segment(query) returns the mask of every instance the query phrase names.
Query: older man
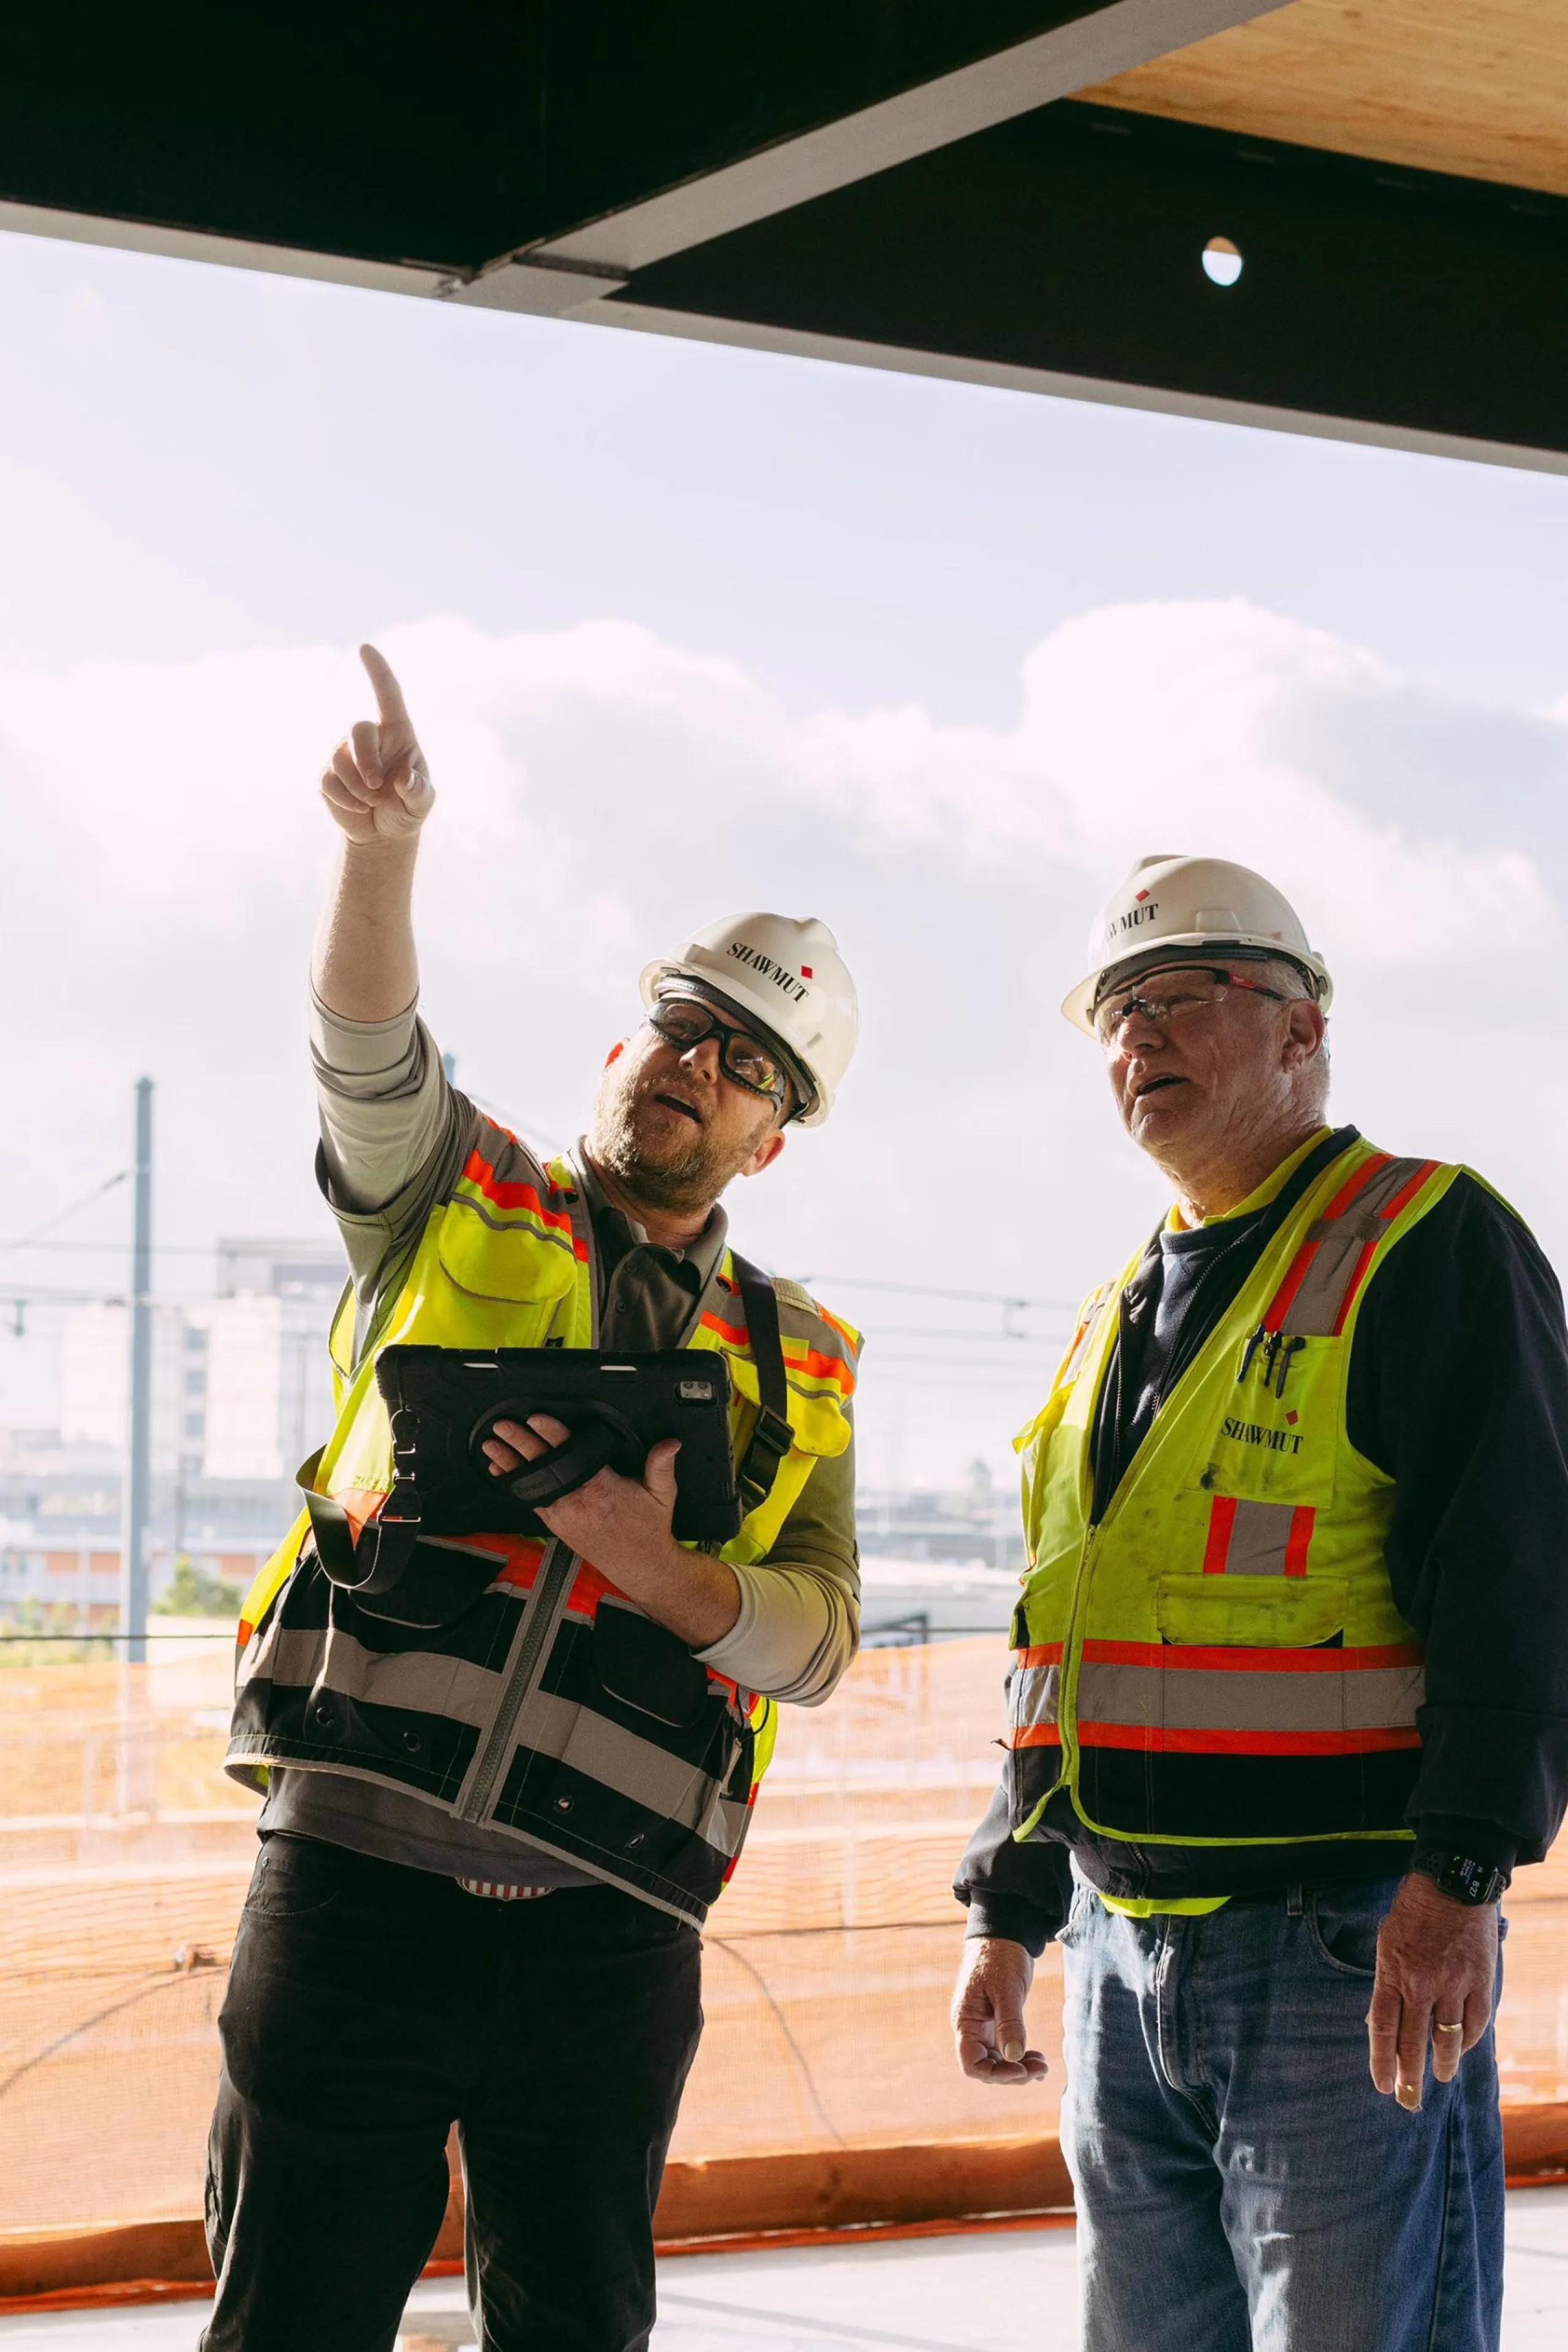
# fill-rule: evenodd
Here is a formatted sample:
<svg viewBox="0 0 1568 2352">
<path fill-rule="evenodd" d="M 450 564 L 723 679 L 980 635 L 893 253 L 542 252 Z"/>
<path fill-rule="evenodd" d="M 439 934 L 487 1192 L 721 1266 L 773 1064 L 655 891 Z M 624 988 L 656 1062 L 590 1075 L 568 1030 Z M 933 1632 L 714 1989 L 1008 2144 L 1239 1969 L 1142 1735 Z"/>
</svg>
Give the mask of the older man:
<svg viewBox="0 0 1568 2352">
<path fill-rule="evenodd" d="M 411 899 L 418 842 L 434 795 L 396 679 L 367 647 L 380 716 L 354 727 L 322 779 L 342 855 L 316 951 L 313 1030 L 323 1138 L 318 1169 L 355 1276 L 332 1346 L 341 1397 L 336 1429 L 305 1474 L 308 1507 L 248 1601 L 228 1769 L 268 1796 L 221 2021 L 224 2065 L 212 2135 L 207 2210 L 218 2293 L 206 2352 L 388 2352 L 448 2200 L 447 2132 L 456 2123 L 464 2154 L 474 2332 L 486 2352 L 641 2352 L 653 2321 L 652 2215 L 668 2139 L 700 2028 L 698 1929 L 740 1849 L 781 1701 L 825 1700 L 855 1648 L 858 1602 L 850 1412 L 859 1341 L 796 1285 L 762 1276 L 728 1250 L 721 1192 L 778 1161 L 789 1123 L 824 1118 L 855 1043 L 854 988 L 824 925 L 762 913 L 709 925 L 642 974 L 643 1018 L 609 1053 L 586 1141 L 570 1156 L 541 1160 L 452 1087 L 419 1017 Z M 450 1348 L 707 1349 L 728 1361 L 743 1525 L 730 1542 L 691 1549 L 673 1537 L 674 1443 L 654 1446 L 639 1478 L 606 1471 L 538 1512 L 551 1537 L 408 1535 L 380 1509 L 392 1484 L 392 1438 L 374 1360 L 394 1340 Z M 569 1433 L 546 1418 L 499 1424 L 485 1450 L 507 1475 Z M 518 1038 L 550 1014 L 549 998 L 516 1008 Z M 518 924 L 529 919 L 527 866 L 518 876 Z"/>
<path fill-rule="evenodd" d="M 1259 876 L 1220 860 L 1146 858 L 1104 909 L 1066 1015 L 1100 1043 L 1123 1124 L 1173 1184 L 1176 1202 L 1156 1235 L 1090 1301 L 1045 1409 L 1021 1441 L 1030 1565 L 1016 1621 L 1006 1776 L 957 1880 L 970 1922 L 953 2015 L 961 2065 L 979 2081 L 1024 2084 L 1046 2071 L 1022 2023 L 1034 1958 L 1053 1937 L 1064 1947 L 1067 2152 L 1076 2183 L 1088 2352 L 1481 2352 L 1499 2340 L 1503 2172 L 1491 2021 L 1501 1895 L 1514 1866 L 1543 1857 L 1568 1796 L 1568 1351 L 1559 1286 L 1525 1227 L 1478 1176 L 1430 1159 L 1395 1157 L 1326 1120 L 1328 973 L 1284 898 Z"/>
</svg>

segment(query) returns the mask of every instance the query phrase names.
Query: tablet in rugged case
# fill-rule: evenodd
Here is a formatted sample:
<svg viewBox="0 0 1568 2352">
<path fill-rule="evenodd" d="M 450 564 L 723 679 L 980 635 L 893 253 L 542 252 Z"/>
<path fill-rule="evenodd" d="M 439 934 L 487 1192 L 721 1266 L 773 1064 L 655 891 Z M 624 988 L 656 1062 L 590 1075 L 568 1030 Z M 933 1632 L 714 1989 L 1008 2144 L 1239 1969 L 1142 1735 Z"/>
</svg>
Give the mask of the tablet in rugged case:
<svg viewBox="0 0 1568 2352">
<path fill-rule="evenodd" d="M 489 1350 L 395 1344 L 382 1349 L 375 1374 L 391 1418 L 396 1485 L 382 1515 L 390 1521 L 416 1519 L 422 1535 L 543 1534 L 536 1506 L 572 1490 L 605 1464 L 627 1476 L 640 1476 L 651 1445 L 667 1437 L 679 1439 L 673 1532 L 684 1541 L 726 1541 L 738 1532 L 743 1514 L 730 1442 L 730 1367 L 716 1351 L 680 1349 L 619 1355 L 591 1349 L 528 1349 Z M 511 1477 L 496 1475 L 481 1448 L 499 1419 L 524 1422 L 540 1412 L 555 1416 L 573 1433 L 570 1441 Z"/>
</svg>

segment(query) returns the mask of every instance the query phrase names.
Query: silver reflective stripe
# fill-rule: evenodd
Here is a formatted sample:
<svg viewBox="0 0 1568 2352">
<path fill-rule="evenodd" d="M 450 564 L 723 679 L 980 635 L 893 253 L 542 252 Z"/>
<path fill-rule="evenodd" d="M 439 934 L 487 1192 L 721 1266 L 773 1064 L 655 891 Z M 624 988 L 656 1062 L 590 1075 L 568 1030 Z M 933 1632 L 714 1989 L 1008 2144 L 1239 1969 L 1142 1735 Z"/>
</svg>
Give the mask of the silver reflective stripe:
<svg viewBox="0 0 1568 2352">
<path fill-rule="evenodd" d="M 1345 1675 L 1344 1717 L 1346 1728 L 1356 1729 L 1415 1726 L 1417 1710 L 1425 1701 L 1425 1667 L 1421 1662 L 1401 1666 Z"/>
<path fill-rule="evenodd" d="M 1307 1337 L 1333 1336 L 1365 1246 L 1382 1238 L 1388 1229 L 1381 1213 L 1418 1172 L 1424 1163 L 1417 1160 L 1394 1160 L 1369 1178 L 1341 1217 L 1318 1219 L 1309 1229 L 1306 1241 L 1317 1244 L 1301 1285 L 1285 1313 L 1281 1328 L 1286 1334 Z"/>
<path fill-rule="evenodd" d="M 723 1853 L 736 1853 L 744 1834 L 747 1808 L 734 1807 L 741 1821 L 707 1827 L 721 1784 L 658 1745 L 574 1702 L 540 1690 L 531 1694 L 513 1729 L 519 1746 L 556 1758 L 592 1780 L 666 1819 L 701 1832 Z"/>
<path fill-rule="evenodd" d="M 1224 1573 L 1247 1576 L 1283 1576 L 1296 1506 L 1241 1499 L 1236 1503 L 1226 1558 Z"/>
<path fill-rule="evenodd" d="M 429 1652 L 383 1654 L 369 1649 L 341 1631 L 283 1627 L 268 1648 L 265 1670 L 274 1682 L 334 1692 L 357 1701 L 447 1718 L 477 1727 L 483 1727 L 494 1706 L 500 1677 L 496 1672 L 465 1661 L 444 1659 Z"/>
<path fill-rule="evenodd" d="M 449 1209 L 461 1209 L 476 1216 L 489 1231 L 501 1235 L 525 1234 L 530 1239 L 555 1246 L 576 1257 L 572 1234 L 544 1224 L 537 1213 L 525 1211 L 511 1218 L 476 1194 L 455 1192 L 446 1204 Z"/>
<path fill-rule="evenodd" d="M 1163 1667 L 1084 1662 L 1080 1672 L 1077 1708 L 1078 1720 L 1184 1730 L 1338 1731 L 1413 1727 L 1424 1690 L 1423 1668 L 1418 1664 L 1341 1671 L 1242 1670 Z"/>
<path fill-rule="evenodd" d="M 1061 1670 L 1060 1663 L 1042 1667 L 1019 1667 L 1014 1670 L 1009 1696 L 1009 1720 L 1017 1727 L 1057 1722 Z"/>
</svg>

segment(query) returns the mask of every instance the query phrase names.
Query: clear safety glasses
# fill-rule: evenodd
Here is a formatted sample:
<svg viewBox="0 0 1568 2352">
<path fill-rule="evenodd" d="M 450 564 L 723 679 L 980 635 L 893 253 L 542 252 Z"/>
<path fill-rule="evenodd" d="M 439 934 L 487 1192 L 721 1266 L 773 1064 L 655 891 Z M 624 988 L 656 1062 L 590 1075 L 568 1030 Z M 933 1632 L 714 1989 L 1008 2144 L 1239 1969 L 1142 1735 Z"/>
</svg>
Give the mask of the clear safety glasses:
<svg viewBox="0 0 1568 2352">
<path fill-rule="evenodd" d="M 1136 990 L 1113 989 L 1093 1013 L 1095 1035 L 1106 1052 L 1115 1050 L 1124 1023 L 1138 1014 L 1163 1029 L 1190 1020 L 1199 1013 L 1225 1002 L 1233 989 L 1282 1002 L 1289 1001 L 1281 992 L 1239 972 L 1223 968 L 1200 967 L 1152 975 L 1148 982 Z"/>
</svg>

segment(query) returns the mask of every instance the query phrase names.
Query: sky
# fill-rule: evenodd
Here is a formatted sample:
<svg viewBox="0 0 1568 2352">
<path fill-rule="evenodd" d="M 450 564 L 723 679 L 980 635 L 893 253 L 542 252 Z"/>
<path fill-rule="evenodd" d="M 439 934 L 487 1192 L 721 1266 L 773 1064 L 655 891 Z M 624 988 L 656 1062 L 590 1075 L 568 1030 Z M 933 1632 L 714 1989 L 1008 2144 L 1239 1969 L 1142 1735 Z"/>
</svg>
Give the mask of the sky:
<svg viewBox="0 0 1568 2352">
<path fill-rule="evenodd" d="M 1568 744 L 1568 480 L 19 238 L 0 241 L 0 971 L 14 1014 L 0 1242 L 26 1237 L 125 1166 L 133 1079 L 157 1080 L 159 1286 L 199 1290 L 216 1234 L 320 1232 L 302 1020 L 308 943 L 333 852 L 315 784 L 331 742 L 370 706 L 352 648 L 371 635 L 399 669 L 437 782 L 417 907 L 426 1014 L 467 1087 L 540 1139 L 578 1131 L 605 1047 L 633 1021 L 639 967 L 715 914 L 769 905 L 831 922 L 862 986 L 864 1042 L 832 1120 L 729 1201 L 737 1242 L 865 1327 L 862 1475 L 943 1484 L 977 1454 L 1007 1477 L 1009 1435 L 1041 1397 L 1070 1302 L 1124 1260 L 1161 1213 L 1162 1185 L 1118 1130 L 1094 1051 L 1059 1018 L 1096 906 L 1137 856 L 1187 849 L 1258 865 L 1291 894 L 1335 975 L 1335 1110 L 1394 1149 L 1476 1162 L 1563 1256 L 1568 1106 L 1557 1048 Z M 113 1290 L 130 1212 L 123 1183 L 0 1259 L 0 1421 L 49 1419 L 59 1308 L 39 1301 L 15 1339 L 11 1289 Z"/>
</svg>

